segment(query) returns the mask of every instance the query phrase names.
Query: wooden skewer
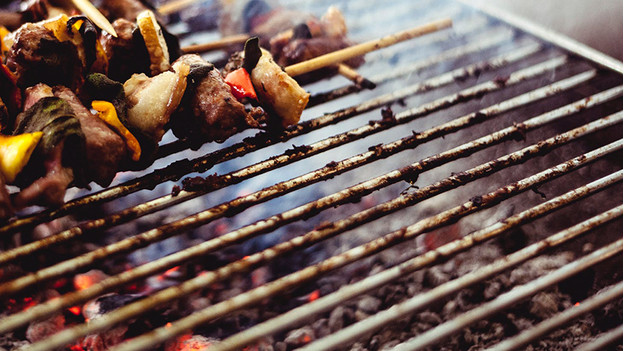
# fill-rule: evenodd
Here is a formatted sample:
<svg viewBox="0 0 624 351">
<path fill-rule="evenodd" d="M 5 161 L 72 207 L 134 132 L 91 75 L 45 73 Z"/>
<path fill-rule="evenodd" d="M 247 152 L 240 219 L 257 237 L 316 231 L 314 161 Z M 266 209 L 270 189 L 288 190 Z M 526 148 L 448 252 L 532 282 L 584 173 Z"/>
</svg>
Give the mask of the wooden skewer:
<svg viewBox="0 0 624 351">
<path fill-rule="evenodd" d="M 245 34 L 238 34 L 229 36 L 207 43 L 190 45 L 182 48 L 183 53 L 200 53 L 208 51 L 222 49 L 232 45 L 245 43 L 246 40 L 249 39 L 249 35 Z"/>
<path fill-rule="evenodd" d="M 286 67 L 285 71 L 292 77 L 307 73 L 330 65 L 340 63 L 353 57 L 360 56 L 372 51 L 393 45 L 403 41 L 444 29 L 452 26 L 452 19 L 446 18 L 381 38 L 358 44 L 339 50 L 302 62 Z"/>
<path fill-rule="evenodd" d="M 374 89 L 376 86 L 376 84 L 368 79 L 359 74 L 358 72 L 349 66 L 343 63 L 339 63 L 337 66 L 339 74 L 348 79 L 352 81 L 356 84 L 364 88 L 369 89 Z"/>
<path fill-rule="evenodd" d="M 112 25 L 104 15 L 88 0 L 72 0 L 73 4 L 89 18 L 96 25 L 110 34 L 114 37 L 117 37 L 117 34 L 115 30 Z"/>
<path fill-rule="evenodd" d="M 190 45 L 181 49 L 185 53 L 200 53 L 213 50 L 223 49 L 231 45 L 242 44 L 250 37 L 245 34 L 238 34 L 229 36 L 207 43 Z M 365 88 L 370 89 L 375 88 L 376 84 L 362 76 L 352 68 L 343 63 L 339 63 L 336 65 L 339 74 L 359 85 Z"/>
<path fill-rule="evenodd" d="M 159 7 L 157 10 L 160 14 L 165 15 L 177 12 L 186 7 L 198 1 L 199 0 L 176 0 L 169 2 Z"/>
</svg>

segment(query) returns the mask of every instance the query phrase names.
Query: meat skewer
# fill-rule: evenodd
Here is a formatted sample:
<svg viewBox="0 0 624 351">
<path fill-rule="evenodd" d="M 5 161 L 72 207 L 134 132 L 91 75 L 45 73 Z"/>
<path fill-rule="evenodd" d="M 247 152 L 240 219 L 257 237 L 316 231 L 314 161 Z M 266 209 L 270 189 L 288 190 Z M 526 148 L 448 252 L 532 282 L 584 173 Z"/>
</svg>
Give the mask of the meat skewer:
<svg viewBox="0 0 624 351">
<path fill-rule="evenodd" d="M 34 204 L 54 206 L 63 202 L 65 191 L 71 185 L 86 187 L 92 181 L 107 187 L 118 170 L 144 169 L 152 160 L 161 138 L 167 128 L 172 128 L 175 135 L 199 143 L 210 141 L 222 142 L 235 133 L 248 128 L 283 128 L 298 122 L 309 96 L 282 67 L 275 62 L 269 52 L 258 45 L 258 38 L 248 41 L 244 52 L 238 54 L 239 68 L 233 63 L 227 75 L 196 55 L 185 54 L 176 59 L 175 45 L 167 43 L 155 17 L 148 9 L 138 13 L 136 24 L 121 17 L 113 22 L 118 38 L 106 33 L 99 33 L 86 17 L 60 17 L 35 23 L 27 23 L 2 40 L 10 48 L 1 78 L 7 80 L 0 94 L 0 106 L 12 112 L 0 119 L 2 130 L 30 140 L 30 154 L 24 152 L 21 161 L 25 165 L 16 172 L 17 177 L 8 176 L 0 168 L 0 186 L 9 181 L 23 188 L 11 201 L 5 191 L 0 193 L 0 217 L 7 218 L 15 210 Z M 143 51 L 144 59 L 136 59 L 131 70 L 115 69 L 117 54 L 129 51 L 135 54 Z M 321 65 L 299 66 L 298 75 L 326 65 L 333 65 L 365 52 L 343 49 L 348 53 L 338 56 L 341 60 L 325 59 Z M 69 50 L 71 60 L 46 60 L 47 56 L 61 54 L 65 57 Z M 40 40 L 46 40 L 46 52 L 41 52 Z M 247 107 L 248 101 L 256 101 L 257 107 Z M 134 16 L 127 7 L 124 16 Z M 44 65 L 62 63 L 58 68 Z M 13 120 L 11 114 L 23 111 Z M 110 79 L 106 74 L 115 75 L 115 80 Z M 18 96 L 23 88 L 23 100 Z M 382 45 L 390 45 L 386 39 Z"/>
<path fill-rule="evenodd" d="M 237 44 L 242 44 L 248 40 L 249 36 L 245 34 L 239 34 L 226 37 L 206 43 L 190 45 L 182 48 L 181 50 L 186 53 L 201 53 L 214 50 L 225 49 Z M 337 73 L 352 81 L 354 83 L 367 89 L 373 89 L 376 85 L 375 83 L 365 78 L 352 68 L 343 63 L 337 63 Z"/>
</svg>

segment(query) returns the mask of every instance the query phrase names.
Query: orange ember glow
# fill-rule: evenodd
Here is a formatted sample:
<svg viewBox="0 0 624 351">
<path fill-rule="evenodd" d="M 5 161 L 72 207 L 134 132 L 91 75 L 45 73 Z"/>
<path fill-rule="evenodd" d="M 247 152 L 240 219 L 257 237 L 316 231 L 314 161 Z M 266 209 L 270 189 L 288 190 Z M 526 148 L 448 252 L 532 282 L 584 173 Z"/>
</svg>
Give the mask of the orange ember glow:
<svg viewBox="0 0 624 351">
<path fill-rule="evenodd" d="M 167 275 L 171 274 L 179 270 L 180 267 L 178 266 L 174 266 L 176 267 L 171 268 L 164 272 L 166 273 L 163 274 Z"/>
<path fill-rule="evenodd" d="M 308 299 L 310 302 L 314 301 L 320 297 L 320 292 L 317 288 L 317 290 L 315 290 L 309 294 Z"/>
<path fill-rule="evenodd" d="M 68 309 L 72 314 L 76 315 L 80 315 L 81 311 L 81 308 L 78 306 L 73 306 Z"/>
<path fill-rule="evenodd" d="M 307 334 L 303 336 L 303 341 L 304 343 L 308 343 L 312 340 L 311 339 L 310 335 L 307 335 Z"/>
<path fill-rule="evenodd" d="M 85 351 L 84 348 L 83 348 L 79 345 L 72 345 L 71 347 L 70 345 L 70 350 L 73 351 Z"/>
<path fill-rule="evenodd" d="M 74 285 L 77 290 L 83 290 L 90 287 L 91 286 L 95 283 L 94 279 L 90 276 L 85 274 L 81 275 L 77 275 L 74 280 Z"/>
<path fill-rule="evenodd" d="M 170 328 L 172 326 L 171 322 L 167 322 L 169 323 L 166 323 L 165 328 Z"/>
<path fill-rule="evenodd" d="M 179 270 L 180 267 L 179 266 L 175 266 L 175 267 L 169 269 L 162 274 L 157 277 L 158 280 L 161 281 L 165 280 L 167 277 Z"/>
<path fill-rule="evenodd" d="M 188 334 L 184 334 L 176 339 L 176 343 L 175 348 L 170 350 L 181 351 L 205 351 L 210 349 L 211 344 L 208 339 L 202 336 Z"/>
<path fill-rule="evenodd" d="M 67 284 L 67 280 L 66 278 L 62 278 L 54 282 L 53 286 L 51 286 L 55 289 L 58 289 L 66 285 Z"/>
<path fill-rule="evenodd" d="M 24 310 L 30 309 L 29 308 L 34 306 L 36 303 L 33 299 L 32 297 L 26 297 L 23 299 L 24 305 Z"/>
<path fill-rule="evenodd" d="M 575 306 L 579 306 L 580 304 L 580 302 L 578 302 L 573 305 Z"/>
</svg>

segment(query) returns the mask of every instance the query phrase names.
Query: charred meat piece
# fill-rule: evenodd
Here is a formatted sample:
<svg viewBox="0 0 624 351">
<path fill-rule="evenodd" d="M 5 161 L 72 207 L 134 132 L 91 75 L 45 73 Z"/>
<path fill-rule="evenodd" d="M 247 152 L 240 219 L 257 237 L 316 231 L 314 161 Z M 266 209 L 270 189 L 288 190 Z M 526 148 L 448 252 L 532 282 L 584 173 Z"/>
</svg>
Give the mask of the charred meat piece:
<svg viewBox="0 0 624 351">
<path fill-rule="evenodd" d="M 49 91 L 41 86 L 30 90 L 26 90 L 26 101 L 34 101 L 28 97 L 31 93 L 42 97 L 25 111 L 17 116 L 17 122 L 14 135 L 39 131 L 43 133 L 42 137 L 31 157 L 30 161 L 16 179 L 15 184 L 23 188 L 13 201 L 17 209 L 30 205 L 36 204 L 50 206 L 56 206 L 63 203 L 66 189 L 72 183 L 79 186 L 86 186 L 87 182 L 83 176 L 82 169 L 86 163 L 85 151 L 85 139 L 79 121 L 76 117 L 69 103 L 57 97 L 45 96 Z"/>
<path fill-rule="evenodd" d="M 133 22 L 121 18 L 114 21 L 112 24 L 118 35 L 117 39 L 108 33 L 103 33 L 100 38 L 100 41 L 108 59 L 108 77 L 116 81 L 124 82 L 128 79 L 135 73 L 142 73 L 149 74 L 149 56 L 142 37 L 137 29 L 137 25 Z"/>
<path fill-rule="evenodd" d="M 327 11 L 320 19 L 309 14 L 284 8 L 264 0 L 239 0 L 224 4 L 222 10 L 221 34 L 225 36 L 245 32 L 260 38 L 260 46 L 269 50 L 277 64 L 284 67 L 353 45 L 346 36 L 347 32 L 346 22 L 340 11 L 335 6 L 330 6 Z M 315 81 L 336 73 L 336 68 L 325 68 L 295 78 L 299 83 L 306 83 Z M 363 57 L 356 57 L 344 63 L 355 68 L 364 63 Z"/>
<path fill-rule="evenodd" d="M 106 15 L 111 22 L 113 22 L 119 19 L 124 19 L 132 23 L 136 23 L 137 17 L 139 14 L 147 10 L 151 10 L 155 13 L 158 13 L 154 8 L 139 0 L 103 0 L 100 6 L 100 10 Z M 158 22 L 160 26 L 167 45 L 168 50 L 171 61 L 175 60 L 180 56 L 181 52 L 178 38 L 167 30 L 165 26 L 163 26 L 159 18 Z M 134 72 L 137 73 L 143 72 L 143 69 Z"/>
<path fill-rule="evenodd" d="M 212 141 L 222 142 L 232 135 L 242 130 L 259 126 L 258 119 L 265 113 L 259 108 L 253 108 L 248 112 L 244 105 L 233 96 L 230 87 L 223 79 L 219 71 L 211 64 L 202 59 L 197 55 L 191 54 L 180 57 L 174 64 L 175 69 L 181 62 L 186 64 L 192 68 L 188 78 L 189 86 L 181 104 L 172 121 L 172 128 L 175 135 L 181 138 L 186 137 L 192 140 L 201 142 Z"/>
<path fill-rule="evenodd" d="M 60 42 L 52 32 L 39 23 L 27 23 L 19 28 L 13 35 L 13 44 L 7 55 L 7 66 L 17 77 L 17 85 L 23 88 L 34 85 L 41 82 L 50 85 L 65 85 L 75 91 L 82 83 L 85 66 L 78 54 L 76 46 L 70 41 Z"/>
<path fill-rule="evenodd" d="M 284 67 L 335 51 L 354 45 L 344 37 L 316 37 L 318 38 L 300 39 L 292 40 L 279 51 L 274 54 L 274 58 L 279 65 Z M 296 77 L 297 81 L 303 84 L 309 82 L 317 80 L 321 77 L 331 76 L 336 73 L 336 69 L 332 67 L 327 67 L 302 75 Z M 343 62 L 351 67 L 358 67 L 364 63 L 363 57 L 359 56 Z"/>
<path fill-rule="evenodd" d="M 56 86 L 52 89 L 55 96 L 65 100 L 71 107 L 80 123 L 80 125 L 85 137 L 85 147 L 86 157 L 88 161 L 85 165 L 85 176 L 89 179 L 104 187 L 109 185 L 114 177 L 127 153 L 123 139 L 111 129 L 103 121 L 93 114 L 83 105 L 75 94 L 67 88 L 62 86 Z"/>
</svg>

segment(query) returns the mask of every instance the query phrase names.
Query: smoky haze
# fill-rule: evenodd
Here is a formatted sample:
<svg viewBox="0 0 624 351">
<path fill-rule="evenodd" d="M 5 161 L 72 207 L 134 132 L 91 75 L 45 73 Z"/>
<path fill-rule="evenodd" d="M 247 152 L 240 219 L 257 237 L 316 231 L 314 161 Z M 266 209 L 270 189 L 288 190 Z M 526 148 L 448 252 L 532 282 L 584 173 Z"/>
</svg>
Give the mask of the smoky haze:
<svg viewBox="0 0 624 351">
<path fill-rule="evenodd" d="M 623 23 L 622 19 L 623 7 L 622 1 L 616 0 L 593 1 L 589 0 L 551 0 L 547 1 L 531 0 L 520 1 L 512 0 L 487 0 L 487 4 L 505 9 L 519 16 L 527 18 L 548 28 L 563 34 L 622 61 Z M 483 1 L 477 0 L 477 3 Z"/>
</svg>

